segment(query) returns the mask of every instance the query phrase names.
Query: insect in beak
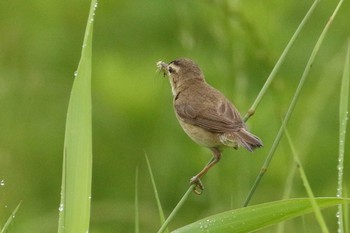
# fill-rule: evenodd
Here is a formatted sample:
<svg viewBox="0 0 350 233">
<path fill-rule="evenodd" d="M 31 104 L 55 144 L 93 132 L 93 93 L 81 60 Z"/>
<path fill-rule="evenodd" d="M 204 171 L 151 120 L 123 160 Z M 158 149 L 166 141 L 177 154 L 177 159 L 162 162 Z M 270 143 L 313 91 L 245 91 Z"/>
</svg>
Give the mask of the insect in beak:
<svg viewBox="0 0 350 233">
<path fill-rule="evenodd" d="M 164 76 L 165 77 L 168 72 L 168 64 L 162 61 L 158 61 L 156 64 L 158 73 L 159 72 L 162 72 Z"/>
</svg>

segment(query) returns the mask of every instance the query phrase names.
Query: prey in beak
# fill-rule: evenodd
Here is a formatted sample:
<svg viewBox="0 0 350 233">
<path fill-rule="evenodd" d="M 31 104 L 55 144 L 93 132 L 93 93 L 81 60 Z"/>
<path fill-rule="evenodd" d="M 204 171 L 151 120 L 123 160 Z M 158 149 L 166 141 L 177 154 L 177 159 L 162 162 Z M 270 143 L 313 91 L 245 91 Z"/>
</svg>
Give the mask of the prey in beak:
<svg viewBox="0 0 350 233">
<path fill-rule="evenodd" d="M 168 75 L 168 64 L 162 61 L 158 61 L 156 64 L 157 68 L 157 72 L 162 72 L 164 76 Z"/>
</svg>

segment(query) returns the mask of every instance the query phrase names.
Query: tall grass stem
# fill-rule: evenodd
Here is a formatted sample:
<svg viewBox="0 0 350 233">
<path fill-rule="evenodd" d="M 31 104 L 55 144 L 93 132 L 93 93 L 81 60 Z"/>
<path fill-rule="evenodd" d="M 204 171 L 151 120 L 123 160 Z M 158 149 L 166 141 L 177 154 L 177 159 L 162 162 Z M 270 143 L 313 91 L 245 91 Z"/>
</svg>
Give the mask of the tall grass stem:
<svg viewBox="0 0 350 233">
<path fill-rule="evenodd" d="M 314 47 L 312 51 L 303 73 L 288 109 L 286 114 L 283 120 L 283 123 L 280 128 L 267 156 L 257 177 L 249 193 L 248 194 L 243 206 L 247 206 L 256 190 L 262 178 L 266 172 L 272 159 L 274 154 L 281 139 L 283 135 L 283 125 L 287 125 L 288 122 L 295 107 L 299 97 L 305 81 L 308 75 L 316 56 L 320 48 L 329 29 L 333 21 L 343 2 L 343 0 L 340 0 L 338 4 L 333 13 L 329 19 L 323 30 Z"/>
<path fill-rule="evenodd" d="M 301 22 L 290 40 L 281 55 L 273 69 L 259 93 L 253 104 L 250 108 L 246 114 L 243 119 L 246 122 L 255 112 L 258 106 L 270 85 L 274 79 L 284 60 L 290 49 L 291 48 L 298 37 L 302 29 L 308 20 L 311 16 L 320 0 L 315 0 L 311 7 L 310 7 L 308 11 Z"/>
<path fill-rule="evenodd" d="M 343 197 L 343 186 L 344 160 L 345 148 L 346 132 L 348 117 L 348 110 L 349 88 L 349 69 L 350 63 L 349 65 L 350 47 L 350 39 L 348 43 L 348 48 L 346 56 L 343 74 L 341 86 L 340 98 L 339 111 L 339 147 L 338 164 L 337 169 L 338 167 L 338 176 L 337 193 L 337 197 Z M 338 209 L 336 216 L 338 220 L 338 233 L 344 233 L 343 210 L 343 206 L 339 204 Z"/>
</svg>

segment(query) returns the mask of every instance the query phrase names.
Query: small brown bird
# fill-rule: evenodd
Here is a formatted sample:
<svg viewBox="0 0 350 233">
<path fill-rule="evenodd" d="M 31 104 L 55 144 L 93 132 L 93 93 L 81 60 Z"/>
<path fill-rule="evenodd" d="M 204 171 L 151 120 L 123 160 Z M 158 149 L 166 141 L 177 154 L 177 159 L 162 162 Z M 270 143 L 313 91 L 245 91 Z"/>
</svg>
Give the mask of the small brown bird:
<svg viewBox="0 0 350 233">
<path fill-rule="evenodd" d="M 213 166 L 220 160 L 222 148 L 231 147 L 236 149 L 241 146 L 252 152 L 255 148 L 264 146 L 259 138 L 248 131 L 239 113 L 235 107 L 223 94 L 206 83 L 204 76 L 198 65 L 191 60 L 186 58 L 182 58 L 173 61 L 168 64 L 161 61 L 157 62 L 158 70 L 162 72 L 169 77 L 173 95 L 174 96 L 173 103 L 176 116 L 183 129 L 189 137 L 199 145 L 209 148 L 213 154 L 212 160 L 196 175 L 190 180 L 190 184 L 196 184 L 194 191 L 198 194 L 204 189 L 200 179 Z"/>
</svg>

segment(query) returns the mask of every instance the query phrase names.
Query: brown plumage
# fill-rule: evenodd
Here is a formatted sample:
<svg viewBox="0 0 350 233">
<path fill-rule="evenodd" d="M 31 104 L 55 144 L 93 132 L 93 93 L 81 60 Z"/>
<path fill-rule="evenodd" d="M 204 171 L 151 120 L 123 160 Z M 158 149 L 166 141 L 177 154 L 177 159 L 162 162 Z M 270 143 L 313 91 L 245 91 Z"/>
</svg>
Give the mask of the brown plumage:
<svg viewBox="0 0 350 233">
<path fill-rule="evenodd" d="M 169 64 L 162 62 L 157 63 L 158 69 L 162 71 L 169 77 L 174 98 L 173 103 L 177 119 L 184 130 L 191 139 L 200 145 L 207 147 L 213 151 L 213 158 L 209 164 L 199 173 L 191 179 L 191 184 L 196 184 L 197 193 L 201 193 L 197 190 L 203 188 L 200 178 L 214 165 L 220 160 L 221 150 L 226 147 L 232 147 L 236 149 L 241 146 L 250 151 L 262 146 L 262 142 L 259 138 L 248 131 L 239 113 L 233 104 L 220 92 L 207 84 L 199 67 L 192 60 L 183 58 L 170 62 Z"/>
</svg>

